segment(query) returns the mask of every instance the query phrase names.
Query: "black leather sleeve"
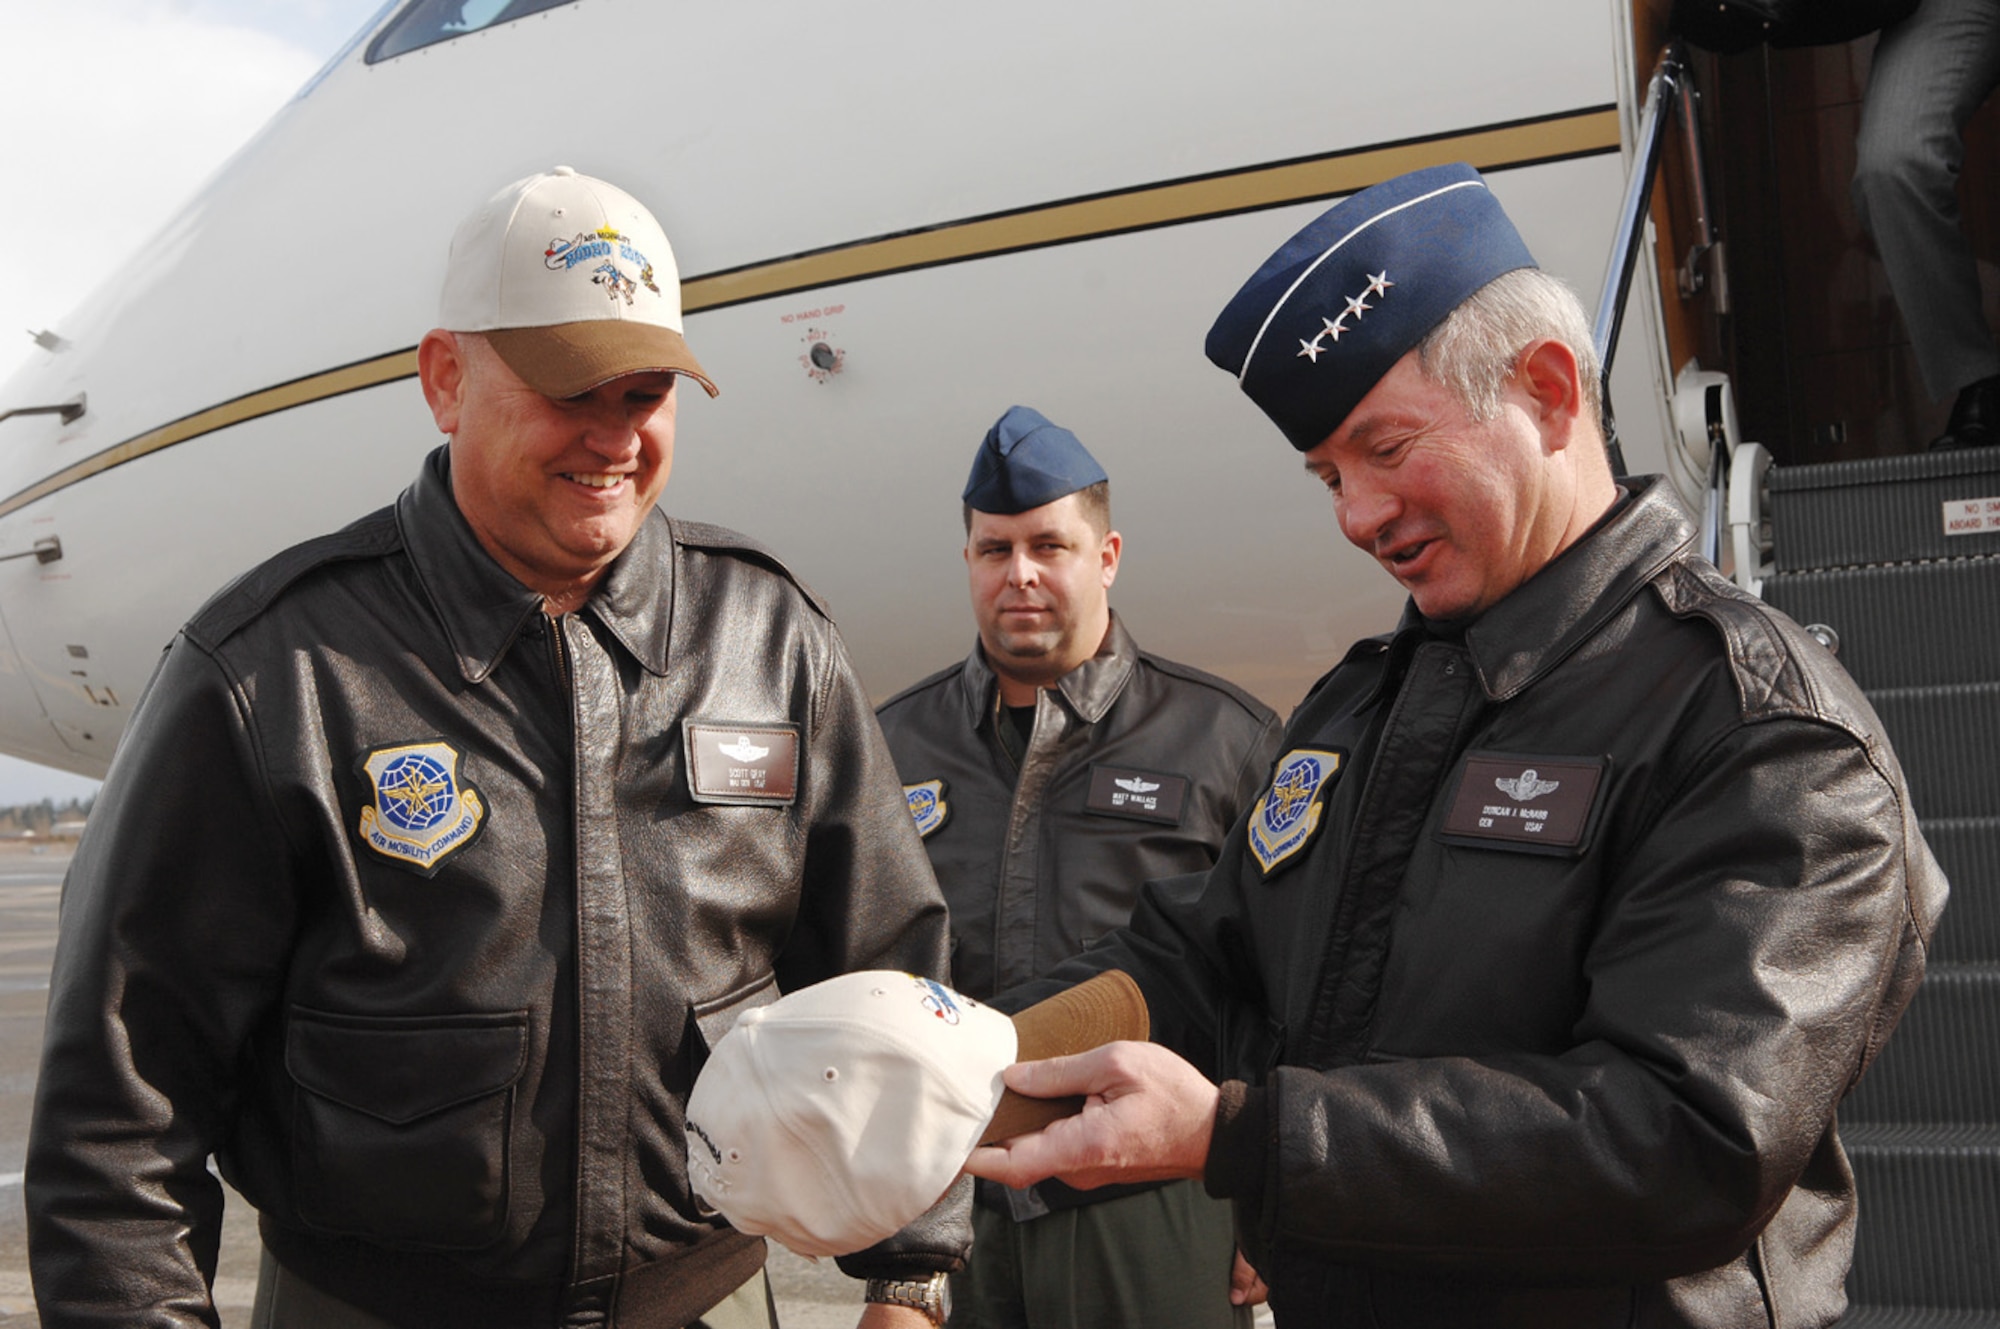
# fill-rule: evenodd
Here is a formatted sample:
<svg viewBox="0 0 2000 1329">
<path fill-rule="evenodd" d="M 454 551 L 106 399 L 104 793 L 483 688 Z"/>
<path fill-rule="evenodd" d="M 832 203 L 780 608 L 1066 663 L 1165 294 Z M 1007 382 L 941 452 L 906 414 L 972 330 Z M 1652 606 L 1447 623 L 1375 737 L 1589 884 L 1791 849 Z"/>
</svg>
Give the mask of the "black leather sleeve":
<svg viewBox="0 0 2000 1329">
<path fill-rule="evenodd" d="M 207 1163 L 223 1137 L 249 1029 L 268 1008 L 282 972 L 297 907 L 287 879 L 290 855 L 262 780 L 249 708 L 215 661 L 183 638 L 175 642 L 132 720 L 67 877 L 25 1185 L 35 1290 L 46 1327 L 216 1324 L 208 1289 L 217 1257 L 223 1194 Z"/>
</svg>

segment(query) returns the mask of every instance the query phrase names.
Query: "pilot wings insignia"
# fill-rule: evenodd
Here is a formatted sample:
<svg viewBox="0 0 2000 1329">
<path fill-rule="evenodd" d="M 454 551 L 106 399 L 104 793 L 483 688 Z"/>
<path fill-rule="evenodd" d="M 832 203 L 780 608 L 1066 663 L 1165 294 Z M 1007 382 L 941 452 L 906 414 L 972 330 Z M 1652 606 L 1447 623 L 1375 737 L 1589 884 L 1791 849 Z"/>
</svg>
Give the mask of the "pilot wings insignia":
<svg viewBox="0 0 2000 1329">
<path fill-rule="evenodd" d="M 1159 789 L 1160 785 L 1156 782 L 1151 782 L 1135 777 L 1130 779 L 1122 778 L 1115 779 L 1114 783 L 1120 788 L 1133 793 L 1149 793 Z"/>
<path fill-rule="evenodd" d="M 753 762 L 767 755 L 769 751 L 768 747 L 763 747 L 752 744 L 746 735 L 738 735 L 733 744 L 718 744 L 718 749 L 724 754 L 742 762 Z"/>
<path fill-rule="evenodd" d="M 1537 769 L 1527 768 L 1517 778 L 1496 777 L 1494 781 L 1496 787 L 1518 802 L 1527 802 L 1557 790 L 1562 782 L 1540 780 Z"/>
</svg>

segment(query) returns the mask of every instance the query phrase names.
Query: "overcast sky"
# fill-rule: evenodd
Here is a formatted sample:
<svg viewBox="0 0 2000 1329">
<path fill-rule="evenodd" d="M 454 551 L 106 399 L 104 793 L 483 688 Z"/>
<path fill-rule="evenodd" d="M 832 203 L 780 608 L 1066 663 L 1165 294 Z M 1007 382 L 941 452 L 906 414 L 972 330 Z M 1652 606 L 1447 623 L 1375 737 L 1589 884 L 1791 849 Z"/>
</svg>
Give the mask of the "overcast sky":
<svg viewBox="0 0 2000 1329">
<path fill-rule="evenodd" d="M 58 0 L 9 6 L 0 57 L 0 173 L 8 203 L 0 209 L 0 383 L 35 350 L 27 334 L 45 328 L 60 332 L 67 313 L 122 264 L 143 240 L 377 12 L 384 0 Z M 96 782 L 0 756 L 0 805 L 89 795 Z"/>
</svg>

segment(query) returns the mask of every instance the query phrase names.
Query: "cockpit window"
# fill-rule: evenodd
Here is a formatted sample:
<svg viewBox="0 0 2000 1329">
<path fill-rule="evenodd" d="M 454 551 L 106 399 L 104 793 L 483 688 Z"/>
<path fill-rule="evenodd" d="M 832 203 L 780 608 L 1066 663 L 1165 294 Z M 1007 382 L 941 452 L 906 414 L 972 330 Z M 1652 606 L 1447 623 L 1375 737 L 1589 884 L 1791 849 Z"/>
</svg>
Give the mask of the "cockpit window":
<svg viewBox="0 0 2000 1329">
<path fill-rule="evenodd" d="M 413 0 L 383 31 L 372 44 L 365 59 L 371 64 L 572 2 L 576 0 Z"/>
</svg>

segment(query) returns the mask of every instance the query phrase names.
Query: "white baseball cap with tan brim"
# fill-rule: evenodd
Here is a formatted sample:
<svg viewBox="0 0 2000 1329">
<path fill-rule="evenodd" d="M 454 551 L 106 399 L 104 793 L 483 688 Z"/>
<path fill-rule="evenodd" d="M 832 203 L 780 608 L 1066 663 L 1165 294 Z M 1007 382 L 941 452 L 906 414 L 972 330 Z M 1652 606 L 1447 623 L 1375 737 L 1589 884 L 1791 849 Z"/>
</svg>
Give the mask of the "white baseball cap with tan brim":
<svg viewBox="0 0 2000 1329">
<path fill-rule="evenodd" d="M 769 1235 L 802 1256 L 842 1255 L 867 1248 L 907 1226 L 945 1195 L 975 1146 L 1029 1132 L 1083 1108 L 1082 1098 L 1033 1099 L 1006 1090 L 1000 1074 L 1011 1063 L 1081 1052 L 1111 1041 L 1147 1039 L 1150 1025 L 1143 995 L 1128 974 L 1110 970 L 1010 1017 L 931 980 L 897 971 L 865 971 L 826 980 L 744 1013 L 717 1045 L 697 1080 L 687 1105 L 689 1177 L 695 1195 L 742 1232 Z"/>
<path fill-rule="evenodd" d="M 717 388 L 690 351 L 684 337 L 678 268 L 666 235 L 651 213 L 625 190 L 559 165 L 554 170 L 520 179 L 496 193 L 462 222 L 452 240 L 439 311 L 441 329 L 482 334 L 512 371 L 536 391 L 553 398 L 574 397 L 628 373 L 668 371 L 693 377 L 714 397 Z"/>
</svg>

